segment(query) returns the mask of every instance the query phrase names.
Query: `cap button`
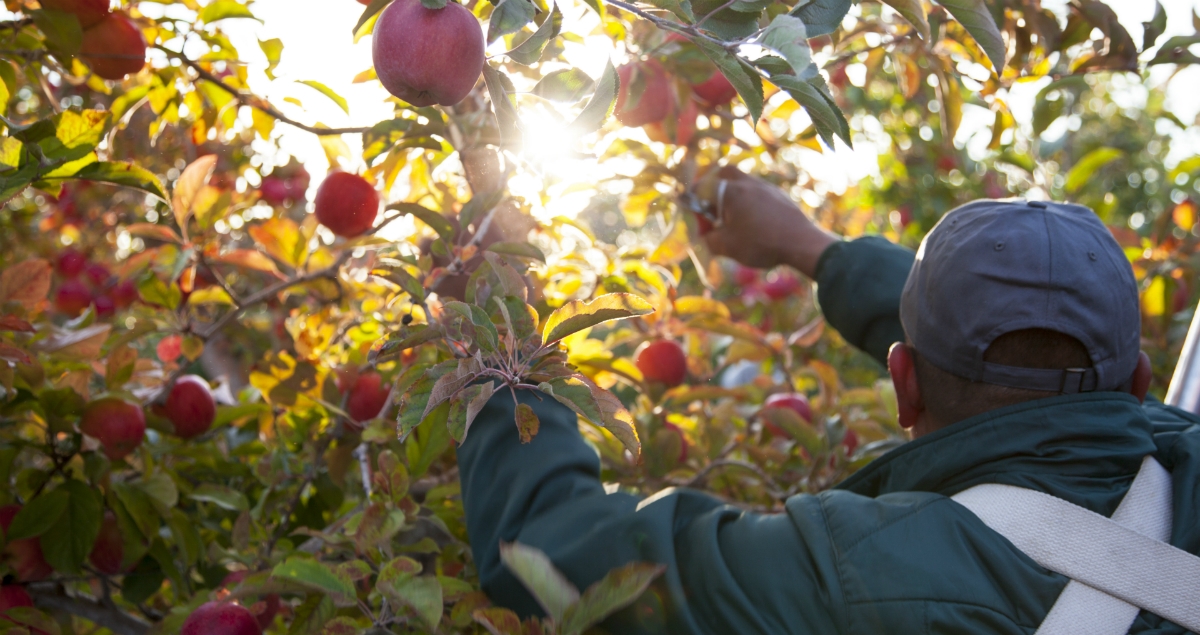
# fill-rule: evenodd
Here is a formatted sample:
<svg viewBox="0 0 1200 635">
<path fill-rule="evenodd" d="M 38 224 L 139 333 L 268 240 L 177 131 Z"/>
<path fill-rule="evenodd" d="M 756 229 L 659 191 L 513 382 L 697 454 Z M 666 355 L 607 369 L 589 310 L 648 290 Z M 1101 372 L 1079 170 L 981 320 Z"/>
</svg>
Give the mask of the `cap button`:
<svg viewBox="0 0 1200 635">
<path fill-rule="evenodd" d="M 1027 206 L 1042 209 L 1047 209 L 1048 205 L 1043 201 L 1027 201 Z"/>
</svg>

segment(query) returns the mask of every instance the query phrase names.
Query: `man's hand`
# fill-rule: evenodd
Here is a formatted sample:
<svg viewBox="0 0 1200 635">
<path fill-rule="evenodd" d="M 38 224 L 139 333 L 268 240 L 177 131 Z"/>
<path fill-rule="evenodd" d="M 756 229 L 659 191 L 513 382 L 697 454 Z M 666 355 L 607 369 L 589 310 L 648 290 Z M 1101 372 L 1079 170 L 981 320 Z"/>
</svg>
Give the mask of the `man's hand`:
<svg viewBox="0 0 1200 635">
<path fill-rule="evenodd" d="M 729 257 L 747 266 L 758 268 L 770 268 L 782 264 L 790 265 L 812 279 L 815 275 L 817 262 L 826 248 L 841 238 L 815 225 L 784 192 L 770 183 L 743 173 L 731 166 L 725 166 L 709 182 L 702 184 L 700 194 L 711 202 L 722 222 L 704 235 L 709 248 L 716 254 Z M 719 196 L 719 180 L 725 181 L 723 196 Z"/>
</svg>

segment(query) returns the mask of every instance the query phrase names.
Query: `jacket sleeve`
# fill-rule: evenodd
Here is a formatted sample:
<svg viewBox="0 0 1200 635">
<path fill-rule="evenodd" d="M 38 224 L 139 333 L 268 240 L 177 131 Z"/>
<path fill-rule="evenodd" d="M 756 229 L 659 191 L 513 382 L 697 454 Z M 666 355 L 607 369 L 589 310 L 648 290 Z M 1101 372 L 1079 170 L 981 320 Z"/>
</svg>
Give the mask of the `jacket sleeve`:
<svg viewBox="0 0 1200 635">
<path fill-rule="evenodd" d="M 850 343 L 885 365 L 888 351 L 892 344 L 905 339 L 899 316 L 900 298 L 915 257 L 914 252 L 878 236 L 867 236 L 850 241 L 834 243 L 822 253 L 817 266 L 818 299 L 827 321 Z"/>
<path fill-rule="evenodd" d="M 644 500 L 626 493 L 607 494 L 599 479 L 599 456 L 579 433 L 575 414 L 548 396 L 531 391 L 518 391 L 518 400 L 533 407 L 540 420 L 540 431 L 529 444 L 521 444 L 513 422 L 514 403 L 507 389 L 494 396 L 474 422 L 464 443 L 457 450 L 469 539 L 484 591 L 497 603 L 525 616 L 542 614 L 535 601 L 499 560 L 499 544 L 516 541 L 542 550 L 581 591 L 613 569 L 634 561 L 660 563 L 668 569 L 638 602 L 612 616 L 603 626 L 608 632 L 636 634 L 731 633 L 837 633 L 829 606 L 829 587 L 837 581 L 829 566 L 832 552 L 823 526 L 800 526 L 786 514 L 751 514 L 693 490 L 667 490 Z"/>
</svg>

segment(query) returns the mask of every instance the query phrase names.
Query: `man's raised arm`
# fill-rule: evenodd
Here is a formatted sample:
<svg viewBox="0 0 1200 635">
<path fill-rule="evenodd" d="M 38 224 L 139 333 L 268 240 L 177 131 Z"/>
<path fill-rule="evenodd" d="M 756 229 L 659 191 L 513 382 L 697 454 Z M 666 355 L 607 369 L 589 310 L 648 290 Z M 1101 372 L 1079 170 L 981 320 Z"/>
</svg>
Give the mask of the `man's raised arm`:
<svg viewBox="0 0 1200 635">
<path fill-rule="evenodd" d="M 720 209 L 723 223 L 704 236 L 711 250 L 751 267 L 769 268 L 784 264 L 791 266 L 818 283 L 818 298 L 827 321 L 849 342 L 885 365 L 888 350 L 892 343 L 905 340 L 898 313 L 900 297 L 914 259 L 914 252 L 876 236 L 847 241 L 815 225 L 785 193 L 774 185 L 727 167 L 721 170 L 720 177 L 726 181 Z"/>
</svg>

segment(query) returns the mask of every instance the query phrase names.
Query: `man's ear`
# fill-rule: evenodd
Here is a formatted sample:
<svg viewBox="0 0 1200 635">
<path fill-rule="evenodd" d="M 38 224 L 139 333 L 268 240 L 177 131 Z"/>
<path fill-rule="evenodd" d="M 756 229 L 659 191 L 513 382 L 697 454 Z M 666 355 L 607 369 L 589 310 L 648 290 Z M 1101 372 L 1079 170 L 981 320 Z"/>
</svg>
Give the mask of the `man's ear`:
<svg viewBox="0 0 1200 635">
<path fill-rule="evenodd" d="M 897 342 L 891 347 L 888 357 L 888 368 L 894 385 L 898 406 L 898 422 L 902 428 L 911 429 L 918 423 L 918 419 L 925 409 L 917 377 L 915 366 L 915 358 L 911 347 L 901 342 Z"/>
<path fill-rule="evenodd" d="M 1152 379 L 1152 370 L 1150 358 L 1143 350 L 1139 354 L 1139 359 L 1130 383 L 1130 393 L 1137 398 L 1140 402 L 1144 402 L 1146 396 Z"/>
</svg>

